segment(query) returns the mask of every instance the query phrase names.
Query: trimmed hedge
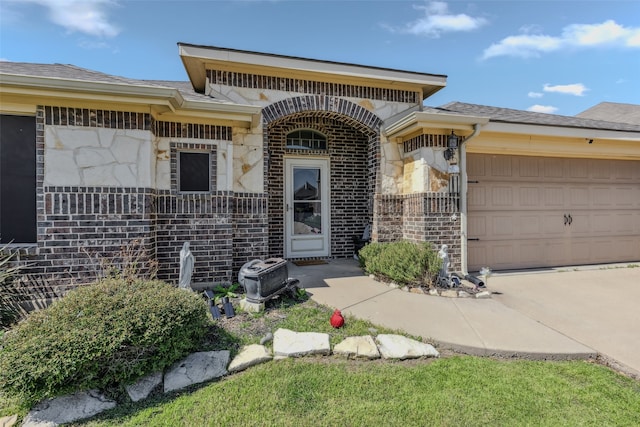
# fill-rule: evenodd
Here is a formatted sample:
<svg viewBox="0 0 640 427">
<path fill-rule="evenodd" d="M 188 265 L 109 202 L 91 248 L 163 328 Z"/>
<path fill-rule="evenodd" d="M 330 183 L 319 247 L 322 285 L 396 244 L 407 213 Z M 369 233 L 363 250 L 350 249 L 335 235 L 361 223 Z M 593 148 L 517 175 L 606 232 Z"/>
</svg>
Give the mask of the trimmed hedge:
<svg viewBox="0 0 640 427">
<path fill-rule="evenodd" d="M 358 254 L 360 260 L 360 264 L 368 274 L 372 274 L 395 282 L 402 285 L 417 286 L 433 284 L 441 265 L 442 261 L 438 256 L 431 243 L 424 243 L 418 244 L 406 241 L 385 243 L 370 243 L 360 250 Z"/>
<path fill-rule="evenodd" d="M 32 403 L 42 399 L 89 388 L 104 388 L 133 381 L 142 376 L 165 368 L 195 349 L 206 332 L 209 323 L 205 301 L 194 293 L 181 290 L 159 281 L 127 281 L 115 279 L 106 279 L 100 282 L 74 290 L 42 311 L 32 313 L 27 319 L 5 334 L 0 341 L 0 389 L 10 395 L 17 395 Z"/>
</svg>

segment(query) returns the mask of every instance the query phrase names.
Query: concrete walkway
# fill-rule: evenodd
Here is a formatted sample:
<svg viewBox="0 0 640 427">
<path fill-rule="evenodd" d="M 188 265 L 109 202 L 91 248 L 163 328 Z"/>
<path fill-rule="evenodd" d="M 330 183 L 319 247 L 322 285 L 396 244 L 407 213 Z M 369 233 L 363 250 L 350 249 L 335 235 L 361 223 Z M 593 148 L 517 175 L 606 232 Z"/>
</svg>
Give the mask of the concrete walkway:
<svg viewBox="0 0 640 427">
<path fill-rule="evenodd" d="M 593 323 L 610 318 L 605 314 L 619 311 L 614 299 L 599 296 L 597 288 L 591 296 L 593 308 L 569 309 L 583 303 L 572 304 L 576 294 L 556 290 L 557 277 L 568 278 L 569 273 L 495 275 L 489 279 L 488 291 L 499 292 L 492 299 L 448 298 L 415 294 L 391 288 L 364 275 L 355 260 L 331 260 L 328 264 L 305 266 L 289 265 L 289 276 L 297 278 L 316 302 L 343 310 L 344 314 L 368 320 L 376 324 L 432 340 L 440 347 L 477 355 L 494 355 L 535 359 L 581 359 L 593 357 L 600 353 L 615 359 L 633 374 L 640 371 L 640 349 L 615 351 L 614 347 L 625 347 L 628 339 L 635 340 L 635 345 L 640 345 L 637 309 L 622 317 L 612 325 L 601 324 L 597 334 L 606 338 L 619 336 L 621 341 L 611 339 L 599 341 L 586 339 Z M 625 283 L 634 281 L 640 292 L 640 269 L 620 269 L 602 270 L 604 276 L 594 275 L 593 279 L 605 285 L 618 279 L 607 277 L 607 271 L 612 276 L 623 274 Z M 599 333 L 609 327 L 617 329 L 626 323 L 626 331 L 635 334 L 633 339 L 624 332 L 610 331 L 607 337 Z M 530 280 L 538 284 L 544 282 L 546 287 L 537 291 L 527 284 Z M 575 278 L 579 284 L 592 277 L 586 272 Z M 640 301 L 637 297 L 628 299 L 623 311 Z M 542 319 L 544 314 L 558 314 L 557 321 Z M 598 314 L 602 319 L 594 321 L 593 314 Z M 602 303 L 615 304 L 605 309 Z M 583 330 L 576 327 L 581 321 L 584 326 Z M 562 324 L 574 325 L 563 329 Z M 628 294 L 626 288 L 621 293 Z"/>
</svg>

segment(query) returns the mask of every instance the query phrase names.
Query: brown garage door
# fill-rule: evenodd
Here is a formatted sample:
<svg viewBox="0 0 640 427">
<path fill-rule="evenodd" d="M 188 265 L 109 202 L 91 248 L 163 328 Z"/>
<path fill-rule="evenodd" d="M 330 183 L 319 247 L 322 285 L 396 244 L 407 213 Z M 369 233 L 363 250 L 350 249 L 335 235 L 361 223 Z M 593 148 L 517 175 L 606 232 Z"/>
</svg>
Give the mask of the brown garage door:
<svg viewBox="0 0 640 427">
<path fill-rule="evenodd" d="M 640 161 L 550 158 L 518 156 L 468 154 L 469 185 L 468 192 L 468 269 L 473 272 L 485 266 L 496 270 L 616 262 L 640 261 Z"/>
</svg>

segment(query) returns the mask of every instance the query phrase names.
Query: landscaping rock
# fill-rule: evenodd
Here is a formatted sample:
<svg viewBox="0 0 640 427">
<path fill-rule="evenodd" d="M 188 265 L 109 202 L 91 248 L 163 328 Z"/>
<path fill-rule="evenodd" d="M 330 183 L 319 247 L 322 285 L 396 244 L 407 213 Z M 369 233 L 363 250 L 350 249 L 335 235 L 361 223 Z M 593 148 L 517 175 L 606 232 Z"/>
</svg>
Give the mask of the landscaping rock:
<svg viewBox="0 0 640 427">
<path fill-rule="evenodd" d="M 380 353 L 372 337 L 367 335 L 363 336 L 349 337 L 344 340 L 335 346 L 333 350 L 334 354 L 345 355 L 349 358 L 358 358 L 375 359 L 380 358 Z"/>
<path fill-rule="evenodd" d="M 17 422 L 18 417 L 17 415 L 14 415 L 10 416 L 0 417 L 0 427 L 13 427 Z"/>
<path fill-rule="evenodd" d="M 197 352 L 174 364 L 165 375 L 164 380 L 164 391 L 165 393 L 226 375 L 230 354 L 227 349 L 222 351 Z"/>
<path fill-rule="evenodd" d="M 37 404 L 29 413 L 23 422 L 22 426 L 31 427 L 56 426 L 60 424 L 73 422 L 93 416 L 116 406 L 116 402 L 106 398 L 103 394 L 96 390 L 91 390 L 51 399 L 47 399 Z"/>
<path fill-rule="evenodd" d="M 482 291 L 475 294 L 475 298 L 480 299 L 484 299 L 491 298 L 491 293 L 487 291 Z"/>
<path fill-rule="evenodd" d="M 236 357 L 232 361 L 229 365 L 228 370 L 230 372 L 237 372 L 258 364 L 270 361 L 272 357 L 266 346 L 254 344 L 252 345 L 244 346 Z"/>
<path fill-rule="evenodd" d="M 461 298 L 467 298 L 471 297 L 471 293 L 470 295 L 468 292 L 461 290 L 459 291 L 458 292 L 458 297 Z"/>
<path fill-rule="evenodd" d="M 439 353 L 433 346 L 399 335 L 381 334 L 376 337 L 379 350 L 383 358 L 388 359 L 402 359 L 426 357 L 438 357 Z"/>
<path fill-rule="evenodd" d="M 445 290 L 440 293 L 440 296 L 445 297 L 453 298 L 457 298 L 458 296 L 458 292 L 455 290 Z"/>
<path fill-rule="evenodd" d="M 260 343 L 262 345 L 263 345 L 273 340 L 273 334 L 270 332 L 268 332 L 261 338 Z"/>
<path fill-rule="evenodd" d="M 428 294 L 432 296 L 439 296 L 438 290 L 433 288 L 431 289 L 429 289 Z"/>
<path fill-rule="evenodd" d="M 416 294 L 425 294 L 425 292 L 422 288 L 418 287 L 414 287 L 410 289 L 410 292 Z"/>
<path fill-rule="evenodd" d="M 275 356 L 294 357 L 319 354 L 324 355 L 330 355 L 330 350 L 329 335 L 325 333 L 317 333 L 313 332 L 299 333 L 285 329 L 278 329 L 275 333 L 273 347 Z"/>
<path fill-rule="evenodd" d="M 141 400 L 146 399 L 149 395 L 156 387 L 162 383 L 163 376 L 162 372 L 159 372 L 146 376 L 142 378 L 135 383 L 130 385 L 124 386 L 130 398 L 134 402 Z"/>
</svg>

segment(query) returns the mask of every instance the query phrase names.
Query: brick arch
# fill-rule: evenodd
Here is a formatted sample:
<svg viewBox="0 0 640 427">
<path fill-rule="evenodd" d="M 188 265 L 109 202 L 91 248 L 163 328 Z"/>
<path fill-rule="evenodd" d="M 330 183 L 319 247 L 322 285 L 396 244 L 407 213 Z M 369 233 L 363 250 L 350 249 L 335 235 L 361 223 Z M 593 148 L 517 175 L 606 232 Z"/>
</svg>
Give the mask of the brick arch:
<svg viewBox="0 0 640 427">
<path fill-rule="evenodd" d="M 348 124 L 365 134 L 371 136 L 379 133 L 379 129 L 383 121 L 373 113 L 366 109 L 352 102 L 342 98 L 330 96 L 316 95 L 306 95 L 297 97 L 285 99 L 274 103 L 262 109 L 264 123 L 268 125 L 272 124 L 286 117 L 295 116 L 299 117 L 308 115 L 319 116 L 330 116 Z"/>
</svg>

